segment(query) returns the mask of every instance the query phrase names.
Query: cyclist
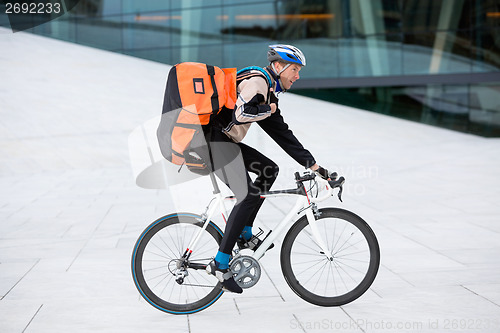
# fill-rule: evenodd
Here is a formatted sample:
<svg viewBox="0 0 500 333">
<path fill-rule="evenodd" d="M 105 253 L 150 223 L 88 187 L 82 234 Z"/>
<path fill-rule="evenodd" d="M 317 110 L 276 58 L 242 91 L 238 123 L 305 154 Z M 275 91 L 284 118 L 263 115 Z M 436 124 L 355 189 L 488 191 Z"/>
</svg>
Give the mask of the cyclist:
<svg viewBox="0 0 500 333">
<path fill-rule="evenodd" d="M 284 120 L 278 105 L 277 93 L 285 92 L 300 78 L 299 72 L 306 64 L 305 55 L 297 48 L 290 45 L 277 44 L 269 46 L 267 57 L 269 65 L 263 69 L 269 74 L 272 82 L 270 88 L 265 77 L 261 75 L 249 75 L 249 79 L 243 79 L 237 86 L 238 98 L 235 108 L 226 112 L 220 112 L 211 130 L 210 143 L 231 142 L 235 143 L 243 160 L 244 169 L 243 176 L 239 178 L 243 185 L 234 185 L 228 179 L 227 172 L 223 175 L 216 170 L 216 175 L 224 181 L 235 194 L 237 201 L 228 218 L 223 238 L 214 260 L 207 267 L 207 271 L 217 277 L 221 282 L 224 289 L 232 292 L 241 293 L 242 289 L 235 281 L 229 269 L 229 263 L 232 251 L 237 242 L 240 249 L 247 248 L 254 250 L 263 242 L 252 234 L 252 226 L 257 213 L 264 200 L 259 193 L 270 189 L 278 174 L 278 166 L 270 159 L 255 149 L 241 142 L 245 136 L 252 123 L 257 123 L 281 148 L 301 165 L 314 171 L 323 178 L 328 179 L 328 171 L 318 165 L 310 152 L 305 149 L 289 128 Z M 217 149 L 217 145 L 211 144 L 214 163 L 217 170 L 218 156 L 231 155 L 226 148 Z M 256 174 L 256 179 L 252 181 L 248 172 Z"/>
</svg>

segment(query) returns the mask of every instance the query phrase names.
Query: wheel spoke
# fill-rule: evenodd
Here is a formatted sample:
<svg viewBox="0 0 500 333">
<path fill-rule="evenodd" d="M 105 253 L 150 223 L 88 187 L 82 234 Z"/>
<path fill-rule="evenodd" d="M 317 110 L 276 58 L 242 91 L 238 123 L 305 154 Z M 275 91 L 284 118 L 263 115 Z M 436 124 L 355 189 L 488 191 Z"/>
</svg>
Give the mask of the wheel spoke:
<svg viewBox="0 0 500 333">
<path fill-rule="evenodd" d="M 154 247 L 154 249 L 150 249 L 149 247 L 145 249 L 144 253 L 150 254 L 157 257 L 163 258 L 165 260 L 149 259 L 149 255 L 147 259 L 143 259 L 143 262 L 151 262 L 155 260 L 164 262 L 166 261 L 170 262 L 173 258 L 176 255 L 172 251 L 173 255 L 170 255 L 165 252 L 162 247 L 158 246 L 155 241 L 152 241 L 151 243 L 150 241 L 151 247 Z M 161 252 L 161 254 L 157 253 L 157 251 Z"/>
<path fill-rule="evenodd" d="M 355 259 L 345 258 L 345 257 L 354 255 L 362 253 L 367 253 L 369 254 L 369 251 L 365 250 L 360 250 L 362 251 L 353 252 L 344 254 L 339 256 L 337 254 L 335 257 L 336 259 L 349 260 L 353 260 Z M 357 260 L 360 261 L 362 260 Z M 369 259 L 369 255 L 368 256 Z"/>
<path fill-rule="evenodd" d="M 197 256 L 204 255 L 206 254 L 204 253 L 209 253 L 209 252 L 214 250 L 210 248 L 210 243 L 211 245 L 213 241 L 214 240 L 207 237 L 205 238 L 207 238 L 204 243 L 200 246 L 197 246 L 197 248 L 193 250 L 193 253 L 197 252 L 196 253 Z M 209 247 L 206 249 L 204 248 Z M 213 252 L 212 255 L 214 255 Z"/>
<path fill-rule="evenodd" d="M 338 265 L 334 265 L 335 268 L 337 272 L 337 274 L 345 288 L 345 290 L 349 291 L 349 289 L 346 284 L 343 278 L 342 279 L 342 275 L 339 270 L 339 266 Z"/>
<path fill-rule="evenodd" d="M 344 233 L 346 228 L 347 228 L 347 223 L 345 223 L 343 228 L 336 242 L 334 242 L 332 250 L 332 252 L 336 250 L 335 249 L 337 245 L 342 237 L 343 233 Z"/>
<path fill-rule="evenodd" d="M 167 273 L 163 273 L 163 274 L 156 276 L 153 278 L 149 279 L 149 281 L 151 281 L 157 278 L 162 277 L 163 277 L 162 279 L 158 281 L 158 282 L 154 287 L 153 285 L 153 289 L 154 289 L 160 285 L 163 281 L 169 277 L 169 274 Z"/>
<path fill-rule="evenodd" d="M 195 217 L 188 216 L 175 216 L 157 221 L 155 225 L 151 225 L 140 238 L 136 246 L 137 250 L 134 254 L 133 261 L 134 280 L 143 297 L 158 308 L 167 312 L 184 313 L 193 313 L 199 311 L 221 294 L 217 282 L 202 270 L 188 268 L 183 282 L 179 284 L 176 280 L 176 274 L 180 272 L 185 264 L 181 260 L 189 242 L 201 231 L 201 236 L 190 261 L 194 263 L 208 263 L 216 253 L 219 246 L 220 238 L 219 233 L 210 223 L 205 230 L 201 229 Z"/>
<path fill-rule="evenodd" d="M 157 253 L 150 250 L 148 250 L 144 252 L 147 253 L 155 255 L 162 258 L 166 259 L 170 261 L 172 259 L 171 257 L 167 257 L 166 254 L 164 253 L 165 255 L 162 255 Z M 153 260 L 148 260 L 151 261 Z M 159 259 L 158 261 L 160 261 Z"/>
<path fill-rule="evenodd" d="M 316 276 L 316 274 L 311 274 L 311 276 L 303 283 L 301 284 L 306 285 L 307 285 L 310 280 Z M 318 271 L 324 268 L 324 267 L 327 263 L 328 262 L 324 262 L 323 265 L 318 268 L 317 272 L 320 272 Z M 318 265 L 316 264 L 314 265 L 312 266 L 314 266 Z"/>
<path fill-rule="evenodd" d="M 198 297 L 198 295 L 196 291 L 196 288 L 192 285 L 188 285 L 184 287 L 186 287 L 186 289 L 191 288 L 195 295 L 196 299 L 200 299 L 200 297 Z M 188 276 L 191 277 L 194 281 L 196 284 L 200 284 L 195 277 L 191 274 Z"/>
<path fill-rule="evenodd" d="M 179 250 L 176 251 L 172 250 L 168 243 L 163 239 L 162 235 L 158 234 L 158 237 L 160 240 L 172 254 L 174 256 L 176 256 L 181 253 L 180 252 Z M 161 250 L 161 247 L 160 247 L 155 244 L 152 245 L 154 245 Z M 172 239 L 171 236 L 170 239 Z"/>
<path fill-rule="evenodd" d="M 311 264 L 310 263 L 314 261 L 308 260 L 307 261 L 295 262 L 294 260 L 293 265 Z M 323 256 L 322 254 L 322 258 L 314 260 L 316 262 L 321 262 L 325 260 L 324 254 Z"/>
<path fill-rule="evenodd" d="M 308 266 L 307 268 L 302 270 L 302 271 L 296 274 L 298 276 L 305 272 L 322 263 L 322 261 L 318 261 L 312 265 Z"/>
<path fill-rule="evenodd" d="M 327 295 L 327 289 L 329 285 L 328 280 L 328 276 L 331 274 L 334 287 L 336 292 L 335 275 L 333 271 L 333 270 L 332 266 L 335 266 L 333 265 L 329 265 L 329 269 L 327 279 L 325 285 L 325 295 Z"/>
<path fill-rule="evenodd" d="M 306 218 L 299 220 L 284 240 L 283 247 L 289 254 L 282 255 L 283 270 L 287 282 L 294 291 L 307 301 L 316 304 L 343 305 L 355 299 L 365 292 L 375 277 L 378 267 L 371 266 L 371 260 L 379 260 L 378 244 L 367 224 L 358 217 L 337 209 L 323 209 L 320 217 L 316 222 L 329 253 L 324 255 L 317 245 L 315 239 L 311 233 L 309 224 Z M 377 253 L 373 256 L 372 250 Z M 358 287 L 363 283 L 362 289 Z M 329 258 L 330 253 L 333 258 Z"/>
<path fill-rule="evenodd" d="M 337 250 L 335 254 L 341 253 L 342 252 L 352 247 L 357 245 L 362 242 L 366 242 L 367 241 L 363 238 L 358 241 L 352 244 L 348 244 L 350 245 L 346 247 L 343 247 Z"/>
<path fill-rule="evenodd" d="M 310 256 L 314 256 L 319 257 L 317 256 L 324 257 L 325 257 L 325 255 L 321 253 L 317 252 L 319 253 L 314 253 L 298 252 L 294 251 L 294 254 L 298 254 Z"/>
<path fill-rule="evenodd" d="M 154 271 L 160 269 L 168 270 L 168 265 L 164 265 L 156 267 L 155 267 L 142 270 L 145 272 L 149 272 Z"/>
<path fill-rule="evenodd" d="M 353 270 L 362 274 L 365 274 L 366 272 L 367 271 L 362 271 L 357 268 L 354 267 L 345 263 L 339 262 L 337 260 L 338 267 L 345 271 L 343 268 L 343 267 L 347 267 L 351 269 L 352 270 Z M 348 274 L 347 271 L 346 274 Z"/>
<path fill-rule="evenodd" d="M 326 267 L 327 267 L 329 263 L 330 262 L 326 261 L 322 269 L 320 274 L 318 269 L 318 275 L 317 273 L 318 280 L 317 280 L 315 285 L 313 289 L 313 291 L 315 291 L 321 278 L 321 276 L 323 273 Z"/>
<path fill-rule="evenodd" d="M 305 244 L 302 242 L 297 241 L 297 244 L 299 244 L 309 249 L 314 252 L 320 252 L 320 250 L 318 249 L 313 248 L 310 246 L 306 244 Z M 314 241 L 311 236 L 310 238 Z"/>
</svg>

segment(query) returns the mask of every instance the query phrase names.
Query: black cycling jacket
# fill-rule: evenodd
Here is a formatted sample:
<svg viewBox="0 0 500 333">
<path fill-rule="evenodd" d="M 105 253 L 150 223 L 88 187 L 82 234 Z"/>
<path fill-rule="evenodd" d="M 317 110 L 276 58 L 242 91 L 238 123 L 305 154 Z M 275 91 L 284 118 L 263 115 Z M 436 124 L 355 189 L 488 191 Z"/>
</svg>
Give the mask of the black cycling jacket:
<svg viewBox="0 0 500 333">
<path fill-rule="evenodd" d="M 268 117 L 258 121 L 255 121 L 282 149 L 296 161 L 301 165 L 307 168 L 313 166 L 316 162 L 311 153 L 306 149 L 303 146 L 289 128 L 288 124 L 285 122 L 280 110 L 278 108 L 275 113 L 272 114 Z M 219 113 L 216 119 L 216 130 L 221 130 L 226 127 L 232 122 L 234 110 L 225 109 Z"/>
<path fill-rule="evenodd" d="M 303 146 L 296 137 L 285 122 L 279 109 L 269 117 L 259 121 L 257 123 L 285 152 L 301 165 L 307 168 L 317 163 L 311 153 L 306 149 Z"/>
</svg>

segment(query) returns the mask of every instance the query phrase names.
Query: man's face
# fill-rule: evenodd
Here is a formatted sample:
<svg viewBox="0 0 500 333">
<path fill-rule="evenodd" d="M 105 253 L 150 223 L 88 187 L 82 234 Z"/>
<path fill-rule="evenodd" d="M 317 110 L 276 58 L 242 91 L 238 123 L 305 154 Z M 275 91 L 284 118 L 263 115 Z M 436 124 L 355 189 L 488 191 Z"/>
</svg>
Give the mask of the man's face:
<svg viewBox="0 0 500 333">
<path fill-rule="evenodd" d="M 286 90 L 290 89 L 294 82 L 298 80 L 300 78 L 299 73 L 302 67 L 302 66 L 296 64 L 292 64 L 289 66 L 280 74 L 281 82 L 283 84 L 283 88 Z"/>
</svg>

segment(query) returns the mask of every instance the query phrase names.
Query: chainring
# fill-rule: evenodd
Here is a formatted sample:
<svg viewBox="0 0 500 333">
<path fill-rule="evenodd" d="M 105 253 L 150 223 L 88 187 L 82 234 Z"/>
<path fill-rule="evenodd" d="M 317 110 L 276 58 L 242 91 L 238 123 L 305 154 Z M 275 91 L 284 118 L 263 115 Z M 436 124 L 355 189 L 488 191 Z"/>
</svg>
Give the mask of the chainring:
<svg viewBox="0 0 500 333">
<path fill-rule="evenodd" d="M 256 259 L 250 256 L 243 255 L 233 258 L 230 264 L 230 269 L 233 274 L 235 282 L 243 289 L 246 289 L 252 287 L 259 281 L 261 274 L 261 269 L 260 265 Z"/>
</svg>

